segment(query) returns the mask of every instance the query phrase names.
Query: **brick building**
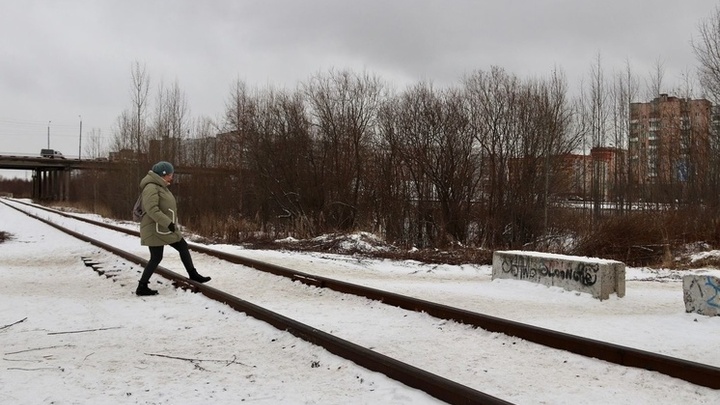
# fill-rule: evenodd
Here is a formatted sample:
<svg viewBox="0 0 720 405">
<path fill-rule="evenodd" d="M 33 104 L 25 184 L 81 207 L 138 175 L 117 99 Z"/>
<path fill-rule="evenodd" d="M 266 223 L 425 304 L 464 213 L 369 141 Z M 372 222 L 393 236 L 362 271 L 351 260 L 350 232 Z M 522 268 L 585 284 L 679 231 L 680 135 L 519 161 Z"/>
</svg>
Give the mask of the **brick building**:
<svg viewBox="0 0 720 405">
<path fill-rule="evenodd" d="M 628 182 L 639 193 L 662 199 L 664 195 L 670 198 L 677 198 L 689 184 L 699 184 L 706 177 L 709 167 L 708 153 L 710 144 L 710 127 L 712 112 L 712 103 L 705 99 L 694 100 L 669 96 L 662 94 L 648 103 L 630 103 L 630 125 L 628 149 Z"/>
<path fill-rule="evenodd" d="M 624 164 L 626 156 L 626 151 L 618 148 L 600 147 L 591 148 L 590 155 L 574 154 L 558 155 L 560 175 L 558 179 L 558 196 L 570 199 L 591 200 L 596 194 L 601 201 L 611 201 L 617 197 L 617 184 L 624 184 L 626 172 Z"/>
</svg>

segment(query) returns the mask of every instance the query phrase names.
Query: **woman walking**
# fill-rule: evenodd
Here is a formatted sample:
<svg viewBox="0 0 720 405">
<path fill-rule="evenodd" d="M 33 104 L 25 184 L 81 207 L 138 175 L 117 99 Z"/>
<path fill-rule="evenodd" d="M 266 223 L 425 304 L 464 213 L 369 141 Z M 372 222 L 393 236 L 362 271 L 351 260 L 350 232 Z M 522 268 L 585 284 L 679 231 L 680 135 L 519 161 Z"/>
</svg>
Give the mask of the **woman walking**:
<svg viewBox="0 0 720 405">
<path fill-rule="evenodd" d="M 158 290 L 149 289 L 148 284 L 151 276 L 163 258 L 164 245 L 169 245 L 179 252 L 181 260 L 191 280 L 202 283 L 209 282 L 211 278 L 200 275 L 194 267 L 187 243 L 182 236 L 179 230 L 176 201 L 168 186 L 172 183 L 174 172 L 173 165 L 165 161 L 157 162 L 139 184 L 142 190 L 142 203 L 144 214 L 140 224 L 141 245 L 149 247 L 150 258 L 141 276 L 136 292 L 138 296 L 156 295 Z"/>
</svg>

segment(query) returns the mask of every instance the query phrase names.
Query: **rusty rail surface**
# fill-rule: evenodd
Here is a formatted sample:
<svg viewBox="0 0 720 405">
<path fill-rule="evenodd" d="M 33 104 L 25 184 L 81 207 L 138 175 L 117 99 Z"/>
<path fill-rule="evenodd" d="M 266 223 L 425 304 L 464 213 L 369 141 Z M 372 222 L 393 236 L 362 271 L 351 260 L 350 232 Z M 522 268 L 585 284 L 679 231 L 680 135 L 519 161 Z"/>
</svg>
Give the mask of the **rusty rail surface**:
<svg viewBox="0 0 720 405">
<path fill-rule="evenodd" d="M 302 272 L 249 258 L 214 250 L 200 245 L 190 244 L 193 250 L 231 262 L 292 279 L 306 284 L 364 297 L 405 309 L 420 312 L 425 312 L 433 316 L 474 326 L 488 331 L 501 333 L 539 344 L 573 353 L 606 361 L 620 365 L 654 371 L 698 385 L 720 390 L 720 368 L 656 353 L 605 342 L 534 326 L 402 295 Z M 139 235 L 139 232 L 34 205 L 30 206 L 47 210 L 54 213 L 99 226 L 133 235 Z"/>
</svg>

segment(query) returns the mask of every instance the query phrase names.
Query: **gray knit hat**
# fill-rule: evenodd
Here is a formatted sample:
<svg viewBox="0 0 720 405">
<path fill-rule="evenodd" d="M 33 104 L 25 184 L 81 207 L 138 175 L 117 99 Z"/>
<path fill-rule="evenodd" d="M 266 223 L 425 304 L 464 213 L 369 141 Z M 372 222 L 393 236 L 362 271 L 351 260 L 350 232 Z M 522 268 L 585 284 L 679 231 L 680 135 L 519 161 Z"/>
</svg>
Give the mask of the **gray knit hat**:
<svg viewBox="0 0 720 405">
<path fill-rule="evenodd" d="M 174 172 L 174 168 L 173 168 L 172 164 L 166 161 L 161 161 L 152 166 L 152 171 L 155 173 L 161 176 L 163 176 Z"/>
</svg>

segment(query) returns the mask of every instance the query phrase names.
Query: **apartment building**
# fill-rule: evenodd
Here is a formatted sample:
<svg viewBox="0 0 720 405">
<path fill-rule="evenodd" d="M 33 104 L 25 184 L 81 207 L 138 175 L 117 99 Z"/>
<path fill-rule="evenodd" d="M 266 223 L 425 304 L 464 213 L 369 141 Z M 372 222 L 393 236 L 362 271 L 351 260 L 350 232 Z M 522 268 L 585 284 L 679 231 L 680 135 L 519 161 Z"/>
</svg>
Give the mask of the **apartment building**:
<svg viewBox="0 0 720 405">
<path fill-rule="evenodd" d="M 649 102 L 630 104 L 630 125 L 628 149 L 628 182 L 641 195 L 651 195 L 657 198 L 677 198 L 688 185 L 702 182 L 707 174 L 709 167 L 708 159 L 712 110 L 712 103 L 705 99 L 694 100 L 669 96 L 665 93 Z"/>
</svg>

